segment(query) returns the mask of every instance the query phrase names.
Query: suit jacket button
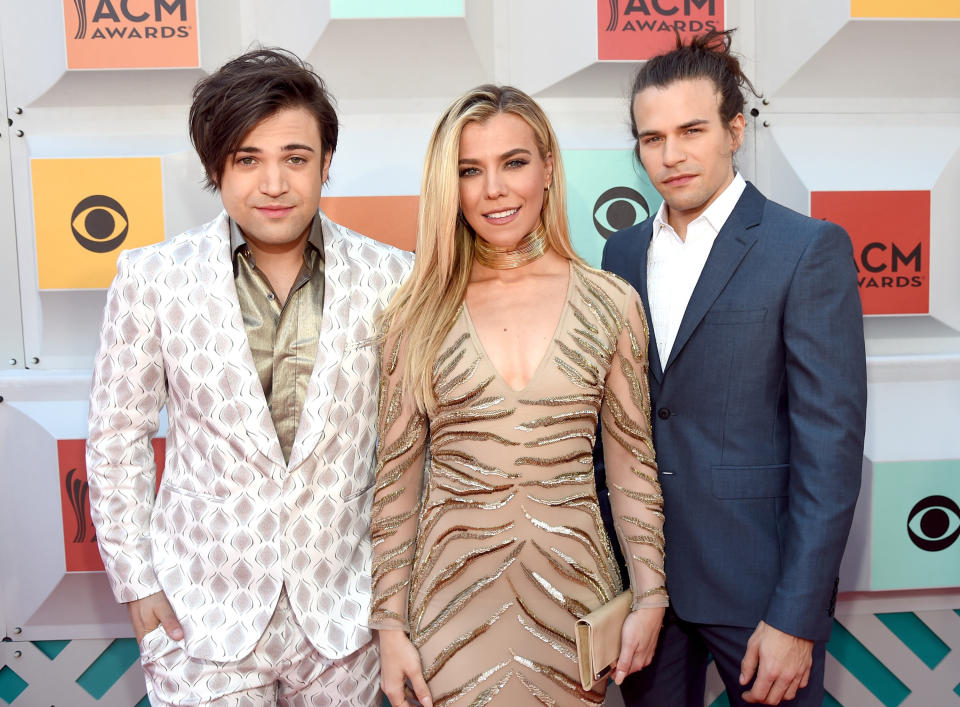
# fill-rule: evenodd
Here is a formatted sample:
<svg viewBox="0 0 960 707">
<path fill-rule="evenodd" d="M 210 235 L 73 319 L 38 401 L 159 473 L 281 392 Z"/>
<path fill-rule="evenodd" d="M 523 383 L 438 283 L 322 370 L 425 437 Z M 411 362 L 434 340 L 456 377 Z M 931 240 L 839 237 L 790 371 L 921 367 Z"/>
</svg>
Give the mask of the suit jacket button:
<svg viewBox="0 0 960 707">
<path fill-rule="evenodd" d="M 670 409 L 664 408 L 660 408 L 657 413 L 659 418 L 664 420 L 668 419 L 671 415 Z"/>
</svg>

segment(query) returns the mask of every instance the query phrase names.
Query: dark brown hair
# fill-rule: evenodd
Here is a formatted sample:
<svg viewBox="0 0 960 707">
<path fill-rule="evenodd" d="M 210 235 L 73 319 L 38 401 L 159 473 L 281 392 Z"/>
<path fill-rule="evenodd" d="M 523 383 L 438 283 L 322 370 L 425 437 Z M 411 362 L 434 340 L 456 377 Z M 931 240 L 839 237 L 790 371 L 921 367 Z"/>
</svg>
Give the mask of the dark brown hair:
<svg viewBox="0 0 960 707">
<path fill-rule="evenodd" d="M 246 53 L 224 64 L 219 70 L 198 82 L 193 91 L 193 100 L 189 115 L 190 136 L 206 172 L 206 187 L 215 190 L 218 186 L 228 159 L 240 147 L 243 137 L 258 124 L 281 109 L 303 107 L 314 115 L 318 123 L 324 158 L 336 150 L 339 123 L 332 99 L 319 75 L 293 53 L 281 49 L 261 48 Z"/>
<path fill-rule="evenodd" d="M 649 87 L 664 87 L 679 80 L 706 79 L 711 81 L 721 98 L 719 111 L 721 120 L 726 126 L 739 113 L 743 112 L 745 102 L 742 88 L 748 88 L 756 97 L 760 95 L 744 73 L 737 58 L 730 49 L 734 28 L 725 31 L 711 30 L 702 35 L 693 37 L 688 45 L 684 45 L 678 32 L 676 49 L 652 58 L 640 67 L 633 80 L 630 104 L 631 129 L 634 138 L 638 139 L 638 131 L 635 117 L 632 110 L 633 102 L 638 93 Z"/>
</svg>

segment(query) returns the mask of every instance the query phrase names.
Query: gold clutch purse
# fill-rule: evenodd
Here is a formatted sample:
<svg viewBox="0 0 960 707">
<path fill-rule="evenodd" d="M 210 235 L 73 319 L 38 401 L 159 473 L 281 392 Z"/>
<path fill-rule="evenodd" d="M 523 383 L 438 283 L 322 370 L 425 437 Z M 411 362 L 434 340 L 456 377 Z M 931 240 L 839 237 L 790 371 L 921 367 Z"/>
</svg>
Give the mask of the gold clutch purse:
<svg viewBox="0 0 960 707">
<path fill-rule="evenodd" d="M 622 625 L 630 613 L 633 598 L 631 590 L 627 589 L 608 602 L 577 621 L 575 629 L 575 638 L 581 683 L 584 690 L 590 690 L 610 673 L 610 666 L 620 655 Z"/>
</svg>

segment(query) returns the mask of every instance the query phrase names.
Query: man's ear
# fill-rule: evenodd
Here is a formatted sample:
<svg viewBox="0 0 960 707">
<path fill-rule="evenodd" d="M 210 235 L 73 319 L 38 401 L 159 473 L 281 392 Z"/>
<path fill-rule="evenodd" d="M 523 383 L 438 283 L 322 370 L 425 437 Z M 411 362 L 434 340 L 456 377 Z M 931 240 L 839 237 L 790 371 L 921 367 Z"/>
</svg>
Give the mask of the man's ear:
<svg viewBox="0 0 960 707">
<path fill-rule="evenodd" d="M 745 127 L 745 118 L 742 113 L 738 113 L 729 123 L 729 131 L 731 135 L 731 153 L 735 153 L 741 146 L 743 142 Z"/>
<path fill-rule="evenodd" d="M 322 184 L 326 184 L 329 178 L 329 171 L 331 163 L 332 157 L 332 150 L 327 150 L 324 155 L 323 159 L 322 176 Z"/>
</svg>

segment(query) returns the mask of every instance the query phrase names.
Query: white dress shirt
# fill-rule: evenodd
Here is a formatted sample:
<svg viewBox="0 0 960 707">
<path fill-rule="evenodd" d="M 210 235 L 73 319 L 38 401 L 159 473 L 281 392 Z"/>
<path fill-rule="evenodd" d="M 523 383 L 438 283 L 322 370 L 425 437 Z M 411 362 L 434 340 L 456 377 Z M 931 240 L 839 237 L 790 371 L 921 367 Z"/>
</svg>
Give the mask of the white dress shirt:
<svg viewBox="0 0 960 707">
<path fill-rule="evenodd" d="M 651 324 L 655 333 L 661 366 L 666 365 L 688 303 L 702 272 L 705 263 L 718 233 L 730 215 L 747 184 L 740 174 L 736 174 L 732 181 L 707 209 L 687 226 L 685 239 L 681 239 L 666 220 L 666 202 L 662 203 L 654 219 L 647 260 L 647 284 Z"/>
</svg>

